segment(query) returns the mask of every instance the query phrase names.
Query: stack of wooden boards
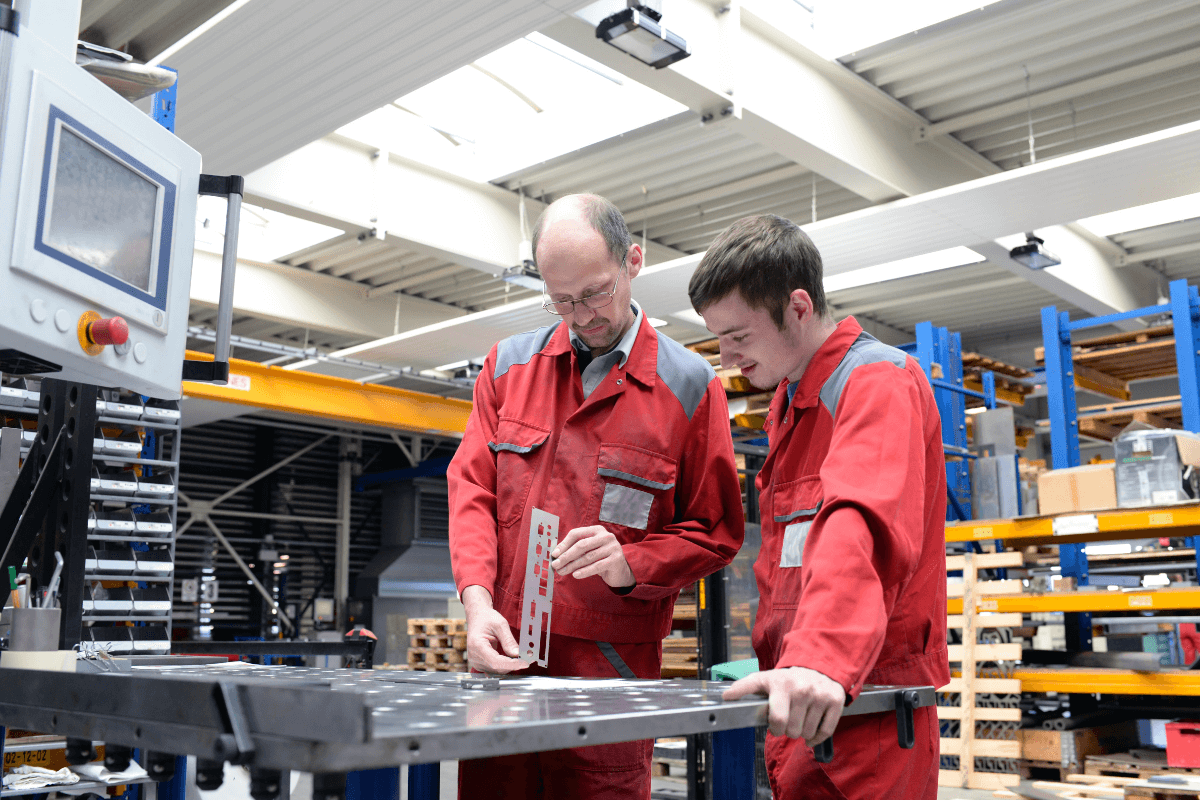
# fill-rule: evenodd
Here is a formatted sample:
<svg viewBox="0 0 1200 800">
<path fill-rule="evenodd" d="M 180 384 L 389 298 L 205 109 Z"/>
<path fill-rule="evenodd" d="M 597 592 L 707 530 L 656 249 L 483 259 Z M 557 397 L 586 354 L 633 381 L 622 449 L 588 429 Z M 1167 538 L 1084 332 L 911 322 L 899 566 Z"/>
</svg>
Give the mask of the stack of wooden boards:
<svg viewBox="0 0 1200 800">
<path fill-rule="evenodd" d="M 1079 407 L 1079 434 L 1110 441 L 1130 422 L 1138 421 L 1160 428 L 1182 429 L 1182 405 L 1179 395 L 1131 402 L 1129 381 L 1177 375 L 1177 367 L 1173 326 L 1165 325 L 1132 332 L 1116 334 L 1075 342 L 1072 347 L 1073 368 L 1076 387 L 1111 397 L 1118 402 L 1101 405 Z M 1044 348 L 1036 348 L 1035 357 L 1039 365 L 1044 364 Z"/>
<path fill-rule="evenodd" d="M 409 647 L 407 654 L 408 667 L 414 670 L 464 672 L 468 671 L 466 655 L 466 624 L 464 619 L 442 618 L 413 618 L 408 620 Z"/>
</svg>

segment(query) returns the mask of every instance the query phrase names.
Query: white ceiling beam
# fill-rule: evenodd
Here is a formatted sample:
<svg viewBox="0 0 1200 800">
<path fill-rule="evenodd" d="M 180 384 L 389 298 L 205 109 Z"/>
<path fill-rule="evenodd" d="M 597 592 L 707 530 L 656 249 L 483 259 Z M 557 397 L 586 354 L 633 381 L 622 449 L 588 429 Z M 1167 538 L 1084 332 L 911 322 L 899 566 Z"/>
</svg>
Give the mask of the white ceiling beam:
<svg viewBox="0 0 1200 800">
<path fill-rule="evenodd" d="M 999 173 L 998 167 L 950 136 L 938 136 L 918 142 L 912 131 L 929 127 L 928 121 L 839 63 L 826 60 L 784 32 L 796 29 L 791 4 L 772 0 L 744 0 L 715 8 L 703 0 L 672 0 L 668 25 L 686 37 L 693 55 L 663 70 L 651 70 L 595 38 L 591 26 L 577 19 L 564 19 L 542 32 L 551 37 L 715 119 L 768 148 L 869 199 L 877 202 L 926 194 Z M 1074 303 L 1095 288 L 1086 278 L 1078 285 L 1040 279 L 1062 290 L 1058 295 Z M 876 262 L 864 263 L 851 259 L 858 266 L 869 266 L 931 251 L 919 244 L 920 252 L 886 252 L 875 243 L 865 246 L 878 251 Z M 1132 275 L 1113 275 L 1111 281 L 1126 286 L 1111 296 L 1137 295 Z M 1109 308 L 1101 313 L 1129 310 L 1130 306 Z M 731 111 L 721 119 L 722 108 Z"/>
<path fill-rule="evenodd" d="M 178 136 L 202 153 L 206 173 L 247 174 L 412 91 L 542 27 L 586 4 L 589 0 L 457 0 L 453 2 L 397 2 L 393 0 L 358 0 L 352 3 L 297 2 L 293 0 L 254 0 L 238 9 L 169 57 L 166 63 L 179 70 L 181 90 L 177 118 Z"/>
<path fill-rule="evenodd" d="M 1200 62 L 1200 48 L 1192 48 L 1178 53 L 1047 90 L 964 114 L 921 127 L 916 134 L 917 140 L 926 140 L 1002 119 L 1015 114 L 1022 114 L 1031 108 L 1039 108 L 1055 103 L 1078 98 L 1084 95 L 1180 69 Z"/>
<path fill-rule="evenodd" d="M 733 125 L 741 134 L 871 200 L 885 201 L 976 178 L 998 170 L 990 163 L 956 141 L 934 151 L 912 141 L 912 130 L 926 121 L 841 65 L 827 61 L 776 29 L 778 13 L 772 3 L 746 2 L 730 4 L 724 14 L 703 0 L 672 0 L 668 25 L 685 36 L 693 55 L 664 69 L 654 71 L 596 38 L 592 25 L 575 18 L 564 19 L 547 28 L 542 33 L 715 120 L 712 124 Z"/>
<path fill-rule="evenodd" d="M 827 276 L 960 246 L 970 246 L 995 263 L 1039 285 L 1092 314 L 1106 314 L 1153 304 L 1156 281 L 1127 281 L 1129 267 L 1115 268 L 1106 252 L 1064 224 L 1093 215 L 1200 191 L 1200 123 L 1173 129 L 867 209 L 803 226 L 822 254 Z M 393 366 L 422 368 L 482 356 L 498 339 L 548 323 L 538 298 L 531 298 L 347 349 L 345 355 Z M 703 254 L 696 254 L 647 268 L 633 283 L 633 295 L 649 315 L 665 318 L 691 308 L 686 286 Z M 1007 246 L 994 241 L 1029 229 L 1045 234 L 1048 248 L 1063 258 L 1064 265 L 1036 273 L 1009 260 Z"/>
<path fill-rule="evenodd" d="M 1052 226 L 1036 230 L 1037 235 L 1045 240 L 1047 249 L 1063 260 L 1060 265 L 1033 271 L 1008 257 L 1011 247 L 1025 239 L 1019 235 L 1005 241 L 991 241 L 969 247 L 988 258 L 989 262 L 1006 270 L 1095 316 L 1099 316 L 1156 304 L 1161 276 L 1137 264 L 1118 269 L 1110 260 L 1107 253 L 1083 236 L 1066 226 Z M 1127 332 L 1145 327 L 1140 319 L 1121 321 L 1115 326 Z M 1135 278 L 1130 269 L 1143 272 Z"/>
<path fill-rule="evenodd" d="M 1118 263 L 1119 267 L 1129 263 L 1143 262 L 1192 253 L 1200 250 L 1200 242 L 1185 243 L 1126 254 Z"/>
<path fill-rule="evenodd" d="M 285 323 L 290 327 L 312 328 L 340 334 L 376 338 L 394 333 L 397 314 L 397 295 L 372 299 L 366 297 L 366 289 L 342 280 L 283 265 L 254 262 L 239 259 L 236 272 L 233 313 Z M 192 269 L 191 299 L 193 304 L 214 308 L 218 304 L 221 269 L 220 255 L 197 250 Z M 462 316 L 465 311 L 413 297 L 400 296 L 401 320 L 406 327 L 420 327 Z"/>
<path fill-rule="evenodd" d="M 352 232 L 365 233 L 377 228 L 384 232 L 384 242 L 418 254 L 496 275 L 516 263 L 521 236 L 518 195 L 502 188 L 457 177 L 391 153 L 386 170 L 377 171 L 372 156 L 376 149 L 340 135 L 330 135 L 310 144 L 246 176 L 246 201 L 271 209 Z M 647 257 L 655 264 L 677 257 L 682 253 L 649 241 Z M 526 197 L 527 218 L 536 219 L 546 205 Z"/>
</svg>

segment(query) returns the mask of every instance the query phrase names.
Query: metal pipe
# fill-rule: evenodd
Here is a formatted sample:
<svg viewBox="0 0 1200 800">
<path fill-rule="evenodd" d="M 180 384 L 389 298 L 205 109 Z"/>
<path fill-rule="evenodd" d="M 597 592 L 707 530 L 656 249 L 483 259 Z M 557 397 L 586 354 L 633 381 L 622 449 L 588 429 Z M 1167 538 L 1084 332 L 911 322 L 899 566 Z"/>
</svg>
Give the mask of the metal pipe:
<svg viewBox="0 0 1200 800">
<path fill-rule="evenodd" d="M 218 539 L 253 585 L 278 615 L 279 619 L 284 623 L 290 633 L 294 633 L 296 629 L 292 622 L 242 559 L 228 540 L 210 519 L 206 517 L 204 522 Z"/>
<path fill-rule="evenodd" d="M 230 357 L 231 347 L 230 341 L 233 313 L 233 300 L 242 195 L 237 192 L 231 192 L 228 196 L 225 234 L 222 257 L 222 271 L 216 329 L 217 334 L 214 351 L 215 361 L 228 363 Z"/>
<path fill-rule="evenodd" d="M 360 446 L 352 437 L 342 436 L 340 445 L 338 481 L 338 513 L 340 523 L 337 529 L 335 560 L 335 583 L 334 587 L 337 630 L 346 631 L 348 623 L 349 569 L 349 556 L 351 525 L 353 470 L 355 457 L 361 453 Z"/>
</svg>

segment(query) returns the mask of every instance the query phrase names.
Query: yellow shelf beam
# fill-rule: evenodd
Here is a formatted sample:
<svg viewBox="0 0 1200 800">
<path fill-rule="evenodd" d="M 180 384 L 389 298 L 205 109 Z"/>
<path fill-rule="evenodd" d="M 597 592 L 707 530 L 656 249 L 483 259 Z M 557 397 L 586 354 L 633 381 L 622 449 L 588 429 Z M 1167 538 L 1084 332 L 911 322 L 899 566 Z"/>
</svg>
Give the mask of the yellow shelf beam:
<svg viewBox="0 0 1200 800">
<path fill-rule="evenodd" d="M 981 612 L 1016 613 L 1060 612 L 1097 612 L 1195 610 L 1200 608 L 1200 588 L 1186 587 L 1129 591 L 1083 591 L 1015 594 L 979 597 L 976 608 Z M 950 598 L 947 603 L 949 615 L 962 614 L 962 599 Z"/>
<path fill-rule="evenodd" d="M 1072 667 L 1055 669 L 1039 668 L 1017 668 L 1012 676 L 1020 680 L 1023 692 L 1062 692 L 1067 693 L 1200 696 L 1200 673 L 1183 670 L 1164 670 L 1160 672 L 1137 672 L 1129 670 L 1081 668 Z"/>
<path fill-rule="evenodd" d="M 1061 515 L 999 520 L 979 520 L 948 525 L 946 529 L 946 542 L 961 542 L 996 539 L 1025 544 L 1058 544 L 1133 538 L 1148 538 L 1166 535 L 1178 537 L 1200 535 L 1200 505 L 1189 504 L 1176 506 L 1075 513 Z M 1082 532 L 1080 526 L 1068 526 L 1061 522 L 1065 517 L 1076 519 L 1091 516 L 1096 518 L 1095 530 Z M 1059 527 L 1060 533 L 1055 533 L 1055 519 L 1060 519 Z"/>
<path fill-rule="evenodd" d="M 327 376 L 266 366 L 254 362 L 230 359 L 230 383 L 225 386 L 184 381 L 182 391 L 185 396 L 333 420 L 438 436 L 462 436 L 473 404 L 467 401 Z M 211 355 L 188 351 L 187 358 L 197 360 L 213 360 Z"/>
</svg>

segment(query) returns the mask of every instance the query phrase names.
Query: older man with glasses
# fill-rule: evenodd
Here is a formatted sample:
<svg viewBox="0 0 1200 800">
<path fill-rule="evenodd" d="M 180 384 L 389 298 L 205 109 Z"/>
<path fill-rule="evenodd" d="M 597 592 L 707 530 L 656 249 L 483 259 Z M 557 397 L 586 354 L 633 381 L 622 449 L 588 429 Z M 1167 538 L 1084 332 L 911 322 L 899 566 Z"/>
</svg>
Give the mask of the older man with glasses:
<svg viewBox="0 0 1200 800">
<path fill-rule="evenodd" d="M 449 469 L 450 545 L 455 579 L 467 614 L 469 662 L 475 671 L 591 677 L 659 678 L 663 639 L 671 629 L 673 606 L 680 589 L 728 564 L 742 543 L 744 528 L 741 495 L 733 454 L 727 404 L 721 383 L 706 360 L 655 331 L 631 297 L 631 283 L 644 265 L 644 253 L 632 240 L 619 210 L 599 196 L 573 194 L 550 205 L 537 222 L 533 240 L 536 263 L 545 281 L 545 309 L 561 321 L 502 341 L 490 351 L 474 390 L 474 406 L 462 443 Z M 459 795 L 464 798 L 584 797 L 649 798 L 652 741 L 640 741 L 460 763 Z M 517 644 L 531 513 L 535 507 L 560 517 L 560 541 L 551 554 L 555 581 L 547 667 L 538 668 L 521 659 Z"/>
</svg>

